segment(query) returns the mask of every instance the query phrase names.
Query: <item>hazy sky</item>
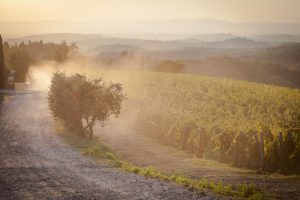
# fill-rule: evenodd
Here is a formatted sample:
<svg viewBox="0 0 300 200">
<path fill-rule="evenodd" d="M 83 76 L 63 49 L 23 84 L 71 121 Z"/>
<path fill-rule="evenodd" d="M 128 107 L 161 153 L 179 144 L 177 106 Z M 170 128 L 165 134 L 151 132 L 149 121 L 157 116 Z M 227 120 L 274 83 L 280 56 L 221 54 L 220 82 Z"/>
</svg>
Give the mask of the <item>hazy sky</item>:
<svg viewBox="0 0 300 200">
<path fill-rule="evenodd" d="M 300 0 L 0 0 L 0 21 L 11 21 L 54 20 L 84 20 L 119 19 L 176 19 L 209 18 L 227 20 L 237 22 L 281 22 L 300 23 Z"/>
</svg>

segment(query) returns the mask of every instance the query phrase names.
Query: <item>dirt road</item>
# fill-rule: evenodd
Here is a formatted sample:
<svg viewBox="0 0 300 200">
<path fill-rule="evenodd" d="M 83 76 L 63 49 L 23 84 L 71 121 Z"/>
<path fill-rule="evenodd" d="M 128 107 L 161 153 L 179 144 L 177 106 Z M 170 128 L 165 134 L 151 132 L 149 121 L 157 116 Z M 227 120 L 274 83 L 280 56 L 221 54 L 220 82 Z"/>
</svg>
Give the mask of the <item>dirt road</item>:
<svg viewBox="0 0 300 200">
<path fill-rule="evenodd" d="M 185 188 L 172 183 L 167 183 L 152 179 L 148 179 L 134 174 L 127 173 L 100 163 L 85 157 L 61 141 L 60 137 L 55 134 L 54 123 L 47 106 L 47 97 L 45 93 L 25 90 L 13 92 L 0 92 L 0 100 L 2 101 L 0 111 L 0 199 L 112 199 L 202 199 L 213 199 L 217 198 L 210 194 L 206 194 L 189 191 Z"/>
</svg>

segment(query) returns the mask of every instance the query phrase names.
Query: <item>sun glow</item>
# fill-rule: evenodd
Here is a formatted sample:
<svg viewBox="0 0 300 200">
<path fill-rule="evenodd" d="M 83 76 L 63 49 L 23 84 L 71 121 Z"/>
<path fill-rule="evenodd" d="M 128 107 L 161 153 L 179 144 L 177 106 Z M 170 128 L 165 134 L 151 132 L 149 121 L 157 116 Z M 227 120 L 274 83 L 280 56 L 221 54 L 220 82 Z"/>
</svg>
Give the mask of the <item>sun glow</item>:
<svg viewBox="0 0 300 200">
<path fill-rule="evenodd" d="M 267 0 L 243 0 L 245 1 L 235 0 L 222 1 L 216 0 L 188 0 L 188 4 L 186 0 L 166 0 L 162 1 L 154 0 L 89 0 L 85 1 L 75 0 L 52 0 L 0 0 L 0 21 L 31 20 L 49 20 L 53 19 L 60 20 L 88 20 L 111 19 L 156 19 L 209 18 L 233 21 L 262 22 L 300 22 L 300 15 L 297 8 L 300 8 L 300 1 L 294 0 L 279 1 Z"/>
</svg>

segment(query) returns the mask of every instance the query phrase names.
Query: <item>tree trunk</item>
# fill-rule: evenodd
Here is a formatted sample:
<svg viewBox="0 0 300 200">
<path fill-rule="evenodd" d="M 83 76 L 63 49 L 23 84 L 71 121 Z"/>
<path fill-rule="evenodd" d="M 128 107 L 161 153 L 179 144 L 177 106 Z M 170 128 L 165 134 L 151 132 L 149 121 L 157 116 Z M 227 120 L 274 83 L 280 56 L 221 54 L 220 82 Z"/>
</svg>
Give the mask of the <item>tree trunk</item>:
<svg viewBox="0 0 300 200">
<path fill-rule="evenodd" d="M 93 128 L 91 124 L 88 124 L 89 132 L 89 137 L 88 135 L 89 139 L 91 139 L 93 138 Z"/>
<path fill-rule="evenodd" d="M 94 121 L 92 118 L 91 122 L 89 122 L 89 118 L 87 117 L 85 118 L 87 126 L 89 132 L 88 133 L 88 138 L 91 139 L 93 138 L 93 125 Z"/>
<path fill-rule="evenodd" d="M 81 119 L 80 122 L 78 122 L 79 135 L 82 137 L 86 136 L 85 135 L 84 127 L 83 127 Z"/>
</svg>

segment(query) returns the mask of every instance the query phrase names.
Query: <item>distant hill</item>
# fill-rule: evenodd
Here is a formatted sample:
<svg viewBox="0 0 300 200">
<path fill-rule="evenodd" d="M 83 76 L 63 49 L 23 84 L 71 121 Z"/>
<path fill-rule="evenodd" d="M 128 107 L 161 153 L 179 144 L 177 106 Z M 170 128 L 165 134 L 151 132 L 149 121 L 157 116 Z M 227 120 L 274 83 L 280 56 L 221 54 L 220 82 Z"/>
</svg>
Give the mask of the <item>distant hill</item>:
<svg viewBox="0 0 300 200">
<path fill-rule="evenodd" d="M 217 77 L 224 77 L 233 79 L 250 81 L 254 82 L 271 84 L 276 85 L 293 87 L 300 88 L 300 70 L 291 70 L 282 65 L 270 63 L 262 63 L 246 61 L 242 60 L 238 58 L 234 58 L 226 56 L 215 56 L 213 57 L 209 57 L 199 60 L 195 60 L 185 61 L 187 68 L 187 72 L 191 73 L 195 73 Z"/>
<path fill-rule="evenodd" d="M 184 41 L 191 42 L 212 42 L 221 41 L 238 37 L 238 36 L 232 34 L 226 33 L 219 33 L 215 34 L 207 34 L 197 35 L 187 39 Z"/>
<path fill-rule="evenodd" d="M 56 34 L 34 35 L 13 39 L 7 39 L 11 43 L 25 41 L 25 42 L 30 40 L 33 41 L 42 40 L 45 42 L 54 42 L 59 43 L 63 41 L 70 43 L 74 42 L 84 51 L 89 50 L 89 51 L 93 50 L 106 49 L 109 51 L 115 51 L 130 50 L 143 49 L 153 51 L 163 51 L 178 50 L 189 47 L 200 48 L 233 49 L 242 48 L 240 49 L 269 47 L 271 45 L 266 42 L 261 42 L 246 38 L 238 37 L 234 35 L 230 34 L 211 34 L 201 35 L 193 37 L 186 39 L 172 40 L 168 41 L 160 40 L 148 40 L 129 38 L 105 37 L 101 35 L 93 34 L 59 33 L 61 34 Z M 101 46 L 103 48 L 97 48 Z M 120 49 L 116 49 L 119 47 Z"/>
<path fill-rule="evenodd" d="M 15 43 L 15 42 L 19 43 L 23 41 L 26 43 L 30 40 L 32 41 L 36 41 L 43 40 L 44 42 L 48 42 L 61 43 L 62 41 L 66 41 L 67 43 L 71 43 L 75 42 L 79 46 L 81 50 L 85 50 L 91 47 L 97 47 L 97 42 L 95 45 L 95 42 L 103 40 L 103 36 L 98 34 L 89 34 L 69 33 L 56 33 L 54 34 L 44 34 L 32 35 L 11 39 L 5 39 L 10 43 Z"/>
<path fill-rule="evenodd" d="M 5 40 L 11 43 L 26 41 L 39 41 L 60 43 L 65 40 L 68 43 L 76 42 L 80 50 L 84 53 L 91 53 L 96 57 L 95 59 L 105 65 L 114 66 L 125 68 L 131 67 L 132 68 L 145 68 L 162 60 L 182 60 L 189 69 L 191 73 L 201 73 L 213 76 L 225 76 L 230 78 L 254 81 L 294 87 L 300 87 L 299 79 L 300 65 L 300 43 L 289 43 L 267 42 L 241 37 L 237 37 L 231 34 L 213 34 L 199 35 L 194 38 L 167 41 L 159 40 L 150 40 L 110 37 L 94 34 L 84 34 L 63 33 L 59 34 L 34 35 L 13 39 Z M 282 40 L 295 37 L 286 35 L 256 36 L 262 39 L 278 38 Z M 203 42 L 202 39 L 218 41 Z M 129 53 L 120 56 L 124 50 Z M 189 60 L 194 60 L 194 62 L 185 63 Z M 212 58 L 203 62 L 207 58 Z"/>
<path fill-rule="evenodd" d="M 97 53 L 108 52 L 115 52 L 132 51 L 136 51 L 141 50 L 141 48 L 136 46 L 123 44 L 114 44 L 110 45 L 102 45 L 93 50 L 94 51 L 99 52 Z"/>
<path fill-rule="evenodd" d="M 52 34 L 45 34 L 31 35 L 18 38 L 17 39 L 21 41 L 36 40 L 42 40 L 45 42 L 62 42 L 60 41 L 74 42 L 84 40 L 95 40 L 102 39 L 103 37 L 102 35 L 96 34 L 88 34 L 70 33 L 56 33 Z"/>
<path fill-rule="evenodd" d="M 141 38 L 144 36 L 155 33 L 152 37 L 146 39 L 161 39 L 159 35 L 171 35 L 178 36 L 178 38 L 182 38 L 182 36 L 191 37 L 195 35 L 198 35 L 210 33 L 231 33 L 239 35 L 243 35 L 245 33 L 254 35 L 263 34 L 289 34 L 300 35 L 300 24 L 278 23 L 242 23 L 211 19 L 177 19 L 175 20 L 107 20 L 85 21 L 62 21 L 58 20 L 38 21 L 32 21 L 0 22 L 1 33 L 5 38 L 18 37 L 29 35 L 38 34 L 61 33 L 71 32 L 76 33 L 90 33 L 114 36 L 115 37 L 119 37 L 125 34 L 130 37 L 130 33 L 133 33 L 135 38 Z"/>
<path fill-rule="evenodd" d="M 261 48 L 270 46 L 270 45 L 264 42 L 258 42 L 247 38 L 243 38 L 237 37 L 236 38 L 232 38 L 221 41 L 211 42 L 202 43 L 201 46 L 205 47 L 216 48 L 237 48 L 241 49 L 246 48 L 244 49 L 251 48 Z"/>
<path fill-rule="evenodd" d="M 281 34 L 280 34 L 267 34 L 263 35 L 259 35 L 253 36 L 250 38 L 256 41 L 270 42 L 285 43 L 292 43 L 290 42 L 296 43 L 300 42 L 300 35 Z"/>
<path fill-rule="evenodd" d="M 42 40 L 46 42 L 51 42 L 60 43 L 63 41 L 70 43 L 75 42 L 79 46 L 80 50 L 86 51 L 87 49 L 90 53 L 93 50 L 97 50 L 98 47 L 102 47 L 107 48 L 110 46 L 110 50 L 114 50 L 118 51 L 115 45 L 117 44 L 121 47 L 130 46 L 134 46 L 137 48 L 141 48 L 151 50 L 164 50 L 179 49 L 189 44 L 180 40 L 172 40 L 168 41 L 158 40 L 150 40 L 129 38 L 105 37 L 101 35 L 93 34 L 87 34 L 65 33 L 60 33 L 58 34 L 44 34 L 27 36 L 18 38 L 10 39 L 6 39 L 7 42 L 13 43 L 17 42 L 18 43 L 22 41 L 28 42 L 29 40 L 33 41 L 37 41 Z"/>
<path fill-rule="evenodd" d="M 249 55 L 242 56 L 244 60 L 245 59 L 258 62 L 273 63 L 284 65 L 292 69 L 295 69 L 300 71 L 300 43 L 285 43 L 287 44 L 276 45 L 278 46 L 273 46 L 269 48 L 265 48 L 259 49 L 248 54 Z"/>
</svg>

